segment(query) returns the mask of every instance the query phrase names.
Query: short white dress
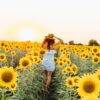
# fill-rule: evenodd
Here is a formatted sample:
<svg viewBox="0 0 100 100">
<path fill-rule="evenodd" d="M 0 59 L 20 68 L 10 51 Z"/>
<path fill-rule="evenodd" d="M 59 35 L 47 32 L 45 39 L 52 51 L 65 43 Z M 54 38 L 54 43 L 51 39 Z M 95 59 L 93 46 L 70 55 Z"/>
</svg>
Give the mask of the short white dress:
<svg viewBox="0 0 100 100">
<path fill-rule="evenodd" d="M 43 66 L 43 70 L 52 71 L 56 70 L 55 69 L 55 65 L 54 56 L 56 52 L 55 50 L 47 50 L 43 56 L 42 64 Z"/>
</svg>

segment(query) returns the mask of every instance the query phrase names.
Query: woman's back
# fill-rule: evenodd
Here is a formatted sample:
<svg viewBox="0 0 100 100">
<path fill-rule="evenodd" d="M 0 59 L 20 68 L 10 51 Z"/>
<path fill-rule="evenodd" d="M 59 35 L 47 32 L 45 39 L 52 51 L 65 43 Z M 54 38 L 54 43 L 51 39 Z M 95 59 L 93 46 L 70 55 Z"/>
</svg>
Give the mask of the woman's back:
<svg viewBox="0 0 100 100">
<path fill-rule="evenodd" d="M 46 50 L 45 54 L 43 56 L 43 63 L 47 62 L 50 63 L 54 63 L 54 56 L 56 52 L 55 50 Z"/>
</svg>

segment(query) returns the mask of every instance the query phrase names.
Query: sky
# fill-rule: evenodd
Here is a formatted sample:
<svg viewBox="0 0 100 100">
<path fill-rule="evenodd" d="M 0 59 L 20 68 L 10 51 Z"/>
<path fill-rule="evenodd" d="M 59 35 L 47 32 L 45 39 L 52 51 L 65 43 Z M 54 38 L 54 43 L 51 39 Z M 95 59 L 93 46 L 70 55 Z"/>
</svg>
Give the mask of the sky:
<svg viewBox="0 0 100 100">
<path fill-rule="evenodd" d="M 52 33 L 61 38 L 67 43 L 68 41 L 73 40 L 77 43 L 81 42 L 82 43 L 87 44 L 90 38 L 91 39 L 96 39 L 99 43 L 100 41 L 99 37 L 100 35 L 100 0 L 0 0 L 0 40 L 12 40 L 25 41 L 29 40 L 34 41 L 43 41 L 44 35 L 45 37 L 48 33 Z"/>
</svg>

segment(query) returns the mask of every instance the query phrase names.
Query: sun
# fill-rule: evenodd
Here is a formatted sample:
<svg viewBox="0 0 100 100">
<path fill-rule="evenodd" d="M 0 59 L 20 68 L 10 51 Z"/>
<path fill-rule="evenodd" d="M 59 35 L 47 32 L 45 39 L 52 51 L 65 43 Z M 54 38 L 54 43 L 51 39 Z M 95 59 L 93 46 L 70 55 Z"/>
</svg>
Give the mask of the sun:
<svg viewBox="0 0 100 100">
<path fill-rule="evenodd" d="M 6 30 L 4 34 L 6 35 L 8 41 L 9 40 L 12 41 L 10 40 L 15 41 L 31 41 L 35 42 L 33 41 L 37 42 L 41 42 L 43 39 L 45 35 L 44 30 L 44 28 L 42 26 L 35 22 L 31 21 L 19 21 L 17 22 L 13 25 L 11 26 Z"/>
<path fill-rule="evenodd" d="M 18 31 L 17 30 L 18 36 L 18 40 L 23 41 L 29 41 L 27 40 L 34 41 L 38 41 L 40 38 L 40 34 L 34 30 L 30 28 L 25 27 L 27 28 L 23 28 Z"/>
</svg>

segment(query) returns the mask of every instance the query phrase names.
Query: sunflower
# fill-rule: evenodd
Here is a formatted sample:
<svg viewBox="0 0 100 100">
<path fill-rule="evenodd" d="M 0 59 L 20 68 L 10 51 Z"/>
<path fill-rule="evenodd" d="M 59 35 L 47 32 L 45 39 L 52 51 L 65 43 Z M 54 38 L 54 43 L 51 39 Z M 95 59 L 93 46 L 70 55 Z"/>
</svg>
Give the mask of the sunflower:
<svg viewBox="0 0 100 100">
<path fill-rule="evenodd" d="M 4 51 L 7 52 L 11 51 L 10 50 L 10 48 L 8 47 L 4 47 Z"/>
<path fill-rule="evenodd" d="M 99 57 L 100 60 L 100 52 L 95 54 L 98 58 Z"/>
<path fill-rule="evenodd" d="M 80 77 L 79 76 L 75 76 L 74 78 L 73 76 L 74 86 L 78 86 L 78 81 L 79 83 Z"/>
<path fill-rule="evenodd" d="M 71 68 L 72 67 L 68 66 L 64 68 L 63 71 L 64 74 L 67 74 L 71 72 Z"/>
<path fill-rule="evenodd" d="M 96 53 L 97 53 L 99 49 L 97 48 L 99 47 L 93 46 L 91 52 L 95 54 Z"/>
<path fill-rule="evenodd" d="M 27 55 L 27 56 L 31 61 L 33 65 L 35 61 L 34 60 L 34 56 L 31 55 Z"/>
<path fill-rule="evenodd" d="M 65 65 L 63 61 L 58 61 L 57 64 L 57 66 L 61 68 L 65 66 L 63 65 Z"/>
<path fill-rule="evenodd" d="M 73 88 L 74 87 L 74 83 L 73 78 L 69 77 L 66 79 L 66 84 L 68 88 Z"/>
<path fill-rule="evenodd" d="M 33 52 L 33 56 L 39 56 L 40 55 L 40 51 L 38 50 Z"/>
<path fill-rule="evenodd" d="M 58 58 L 57 57 L 54 57 L 54 60 L 57 64 Z"/>
<path fill-rule="evenodd" d="M 67 52 L 66 56 L 69 60 L 71 53 L 70 52 Z"/>
<path fill-rule="evenodd" d="M 86 49 L 84 59 L 87 60 L 89 58 L 90 54 Z"/>
<path fill-rule="evenodd" d="M 45 52 L 46 50 L 42 48 L 40 50 L 40 54 L 45 54 Z"/>
<path fill-rule="evenodd" d="M 11 91 L 15 91 L 17 87 L 17 83 L 15 82 L 10 85 L 10 89 Z"/>
<path fill-rule="evenodd" d="M 87 49 L 90 53 L 91 51 L 91 47 L 89 46 L 88 45 Z"/>
<path fill-rule="evenodd" d="M 14 56 L 16 56 L 16 52 L 15 51 L 11 51 L 11 55 Z"/>
<path fill-rule="evenodd" d="M 28 57 L 25 57 L 21 58 L 19 62 L 19 66 L 22 68 L 24 68 L 32 66 L 32 62 L 31 61 Z"/>
<path fill-rule="evenodd" d="M 76 65 L 74 64 L 72 64 L 71 70 L 74 75 L 76 75 L 78 73 L 78 69 Z"/>
<path fill-rule="evenodd" d="M 62 72 L 62 74 L 67 74 L 67 73 L 66 69 L 63 69 Z"/>
<path fill-rule="evenodd" d="M 91 96 L 98 96 L 100 91 L 100 87 L 99 84 L 100 86 L 100 81 L 95 77 L 92 75 L 85 75 L 81 78 L 80 79 L 78 83 L 78 87 L 77 91 L 80 96 L 82 97 Z"/>
<path fill-rule="evenodd" d="M 60 47 L 59 50 L 60 54 L 61 53 L 64 51 L 64 47 Z"/>
<path fill-rule="evenodd" d="M 65 52 L 64 50 L 61 54 L 62 56 L 66 56 L 67 54 L 66 50 Z"/>
<path fill-rule="evenodd" d="M 41 64 L 42 62 L 41 58 L 39 56 L 35 56 L 33 57 L 34 61 L 34 64 Z"/>
<path fill-rule="evenodd" d="M 6 61 L 7 59 L 6 60 L 6 55 L 4 53 L 0 53 L 0 61 Z"/>
<path fill-rule="evenodd" d="M 99 63 L 100 60 L 98 56 L 93 56 L 92 58 L 92 62 L 95 64 Z"/>
<path fill-rule="evenodd" d="M 88 56 L 90 55 L 86 54 L 85 59 L 86 60 L 90 57 Z"/>
<path fill-rule="evenodd" d="M 80 53 L 80 58 L 85 59 L 86 55 L 86 51 Z"/>
<path fill-rule="evenodd" d="M 71 65 L 71 60 L 67 58 L 68 59 L 65 59 L 67 65 Z"/>
<path fill-rule="evenodd" d="M 15 82 L 16 82 L 18 74 L 16 74 L 18 73 L 14 71 L 13 67 L 8 67 L 10 68 L 6 67 L 4 67 L 0 69 L 0 86 L 5 87 L 9 87 L 10 89 L 11 84 Z"/>
</svg>

